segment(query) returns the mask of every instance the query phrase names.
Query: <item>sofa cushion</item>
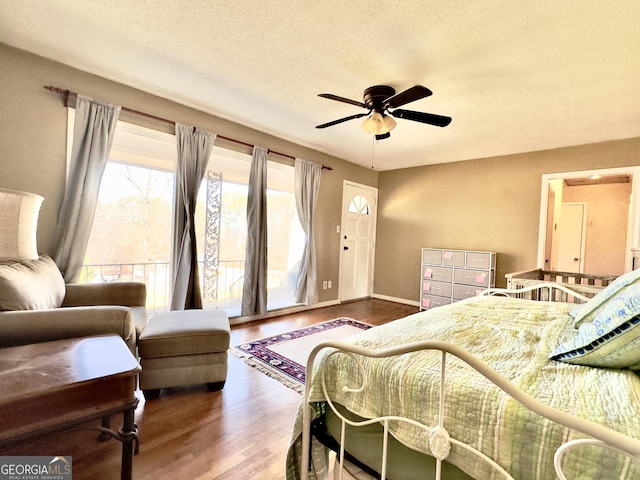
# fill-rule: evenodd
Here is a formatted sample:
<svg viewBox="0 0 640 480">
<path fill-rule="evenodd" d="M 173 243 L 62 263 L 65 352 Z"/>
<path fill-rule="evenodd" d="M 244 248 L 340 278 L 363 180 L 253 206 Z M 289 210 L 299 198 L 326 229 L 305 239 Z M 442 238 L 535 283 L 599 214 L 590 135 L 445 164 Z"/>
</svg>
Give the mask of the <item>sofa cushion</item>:
<svg viewBox="0 0 640 480">
<path fill-rule="evenodd" d="M 61 306 L 65 293 L 65 283 L 60 271 L 54 261 L 48 255 L 43 255 L 36 259 L 19 262 L 8 262 L 0 264 L 0 311 L 29 310 L 38 310 L 56 308 Z"/>
</svg>

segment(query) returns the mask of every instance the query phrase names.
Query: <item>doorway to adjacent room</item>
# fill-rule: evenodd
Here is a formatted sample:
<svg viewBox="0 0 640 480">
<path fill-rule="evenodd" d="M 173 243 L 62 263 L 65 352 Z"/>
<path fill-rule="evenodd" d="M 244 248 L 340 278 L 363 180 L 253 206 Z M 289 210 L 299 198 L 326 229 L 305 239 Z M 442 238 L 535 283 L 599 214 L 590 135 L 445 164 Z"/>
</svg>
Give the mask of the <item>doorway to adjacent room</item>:
<svg viewBox="0 0 640 480">
<path fill-rule="evenodd" d="M 600 275 L 619 275 L 633 268 L 633 252 L 640 244 L 640 206 L 637 189 L 640 167 L 619 168 L 543 175 L 542 181 L 538 259 L 538 267 L 544 270 L 578 272 Z"/>
</svg>

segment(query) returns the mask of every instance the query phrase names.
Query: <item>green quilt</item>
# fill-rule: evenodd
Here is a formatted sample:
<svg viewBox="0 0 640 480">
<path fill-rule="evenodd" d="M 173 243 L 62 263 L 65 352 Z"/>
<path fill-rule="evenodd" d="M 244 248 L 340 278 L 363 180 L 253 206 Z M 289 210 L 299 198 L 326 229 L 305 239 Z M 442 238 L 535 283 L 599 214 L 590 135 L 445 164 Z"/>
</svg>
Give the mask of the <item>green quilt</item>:
<svg viewBox="0 0 640 480">
<path fill-rule="evenodd" d="M 549 352 L 575 334 L 569 312 L 571 304 L 532 301 L 498 297 L 477 297 L 413 315 L 369 330 L 349 338 L 350 342 L 373 349 L 377 349 L 423 340 L 440 340 L 452 343 L 472 353 L 531 396 L 552 407 L 596 422 L 636 438 L 640 438 L 640 378 L 629 370 L 600 369 L 566 364 L 549 360 Z M 553 423 L 524 408 L 457 358 L 447 355 L 447 401 L 444 424 L 451 437 L 473 446 L 496 461 L 516 479 L 546 480 L 556 478 L 553 466 L 553 453 L 563 441 L 584 436 Z M 386 359 L 366 359 L 364 365 L 369 386 L 364 394 L 343 393 L 342 386 L 360 386 L 361 375 L 354 361 L 346 355 L 332 355 L 327 363 L 328 393 L 331 398 L 358 415 L 371 418 L 388 415 L 400 415 L 433 426 L 437 419 L 441 353 L 432 351 L 423 351 Z M 584 446 L 565 456 L 564 471 L 570 479 L 640 478 L 640 467 L 623 456 L 612 454 L 592 446 Z M 455 446 L 447 460 L 475 478 L 484 479 L 501 478 L 479 458 Z M 424 431 L 404 423 L 391 425 L 391 434 L 408 447 L 429 454 L 428 439 Z M 287 464 L 287 479 L 298 478 L 297 466 L 300 452 L 301 412 L 295 421 Z M 325 401 L 315 368 L 310 402 Z M 326 454 L 316 445 L 313 464 L 322 479 Z"/>
</svg>

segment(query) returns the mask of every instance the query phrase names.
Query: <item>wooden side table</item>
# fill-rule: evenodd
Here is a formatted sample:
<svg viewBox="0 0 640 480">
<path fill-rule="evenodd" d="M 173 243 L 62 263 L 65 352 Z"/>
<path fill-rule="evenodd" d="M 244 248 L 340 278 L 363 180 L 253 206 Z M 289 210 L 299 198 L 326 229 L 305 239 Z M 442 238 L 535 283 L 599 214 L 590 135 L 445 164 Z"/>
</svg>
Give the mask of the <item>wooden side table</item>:
<svg viewBox="0 0 640 480">
<path fill-rule="evenodd" d="M 43 343 L 0 349 L 0 446 L 6 446 L 49 433 L 60 431 L 96 419 L 122 412 L 124 417 L 122 430 L 109 433 L 122 443 L 121 480 L 130 480 L 132 476 L 132 461 L 135 447 L 138 441 L 134 415 L 139 400 L 135 397 L 136 379 L 140 366 L 122 339 L 116 335 L 68 339 Z"/>
</svg>

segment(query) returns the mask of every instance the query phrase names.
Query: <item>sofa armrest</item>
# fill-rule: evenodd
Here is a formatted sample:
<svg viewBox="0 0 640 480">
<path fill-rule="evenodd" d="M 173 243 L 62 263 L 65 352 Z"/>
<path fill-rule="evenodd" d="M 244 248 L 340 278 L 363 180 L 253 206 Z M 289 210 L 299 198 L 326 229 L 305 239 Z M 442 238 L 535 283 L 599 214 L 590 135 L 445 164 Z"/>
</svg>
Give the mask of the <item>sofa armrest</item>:
<svg viewBox="0 0 640 480">
<path fill-rule="evenodd" d="M 86 284 L 67 284 L 65 297 L 61 307 L 103 305 L 119 305 L 133 307 L 145 306 L 146 300 L 146 284 L 139 282 L 116 282 L 112 283 Z"/>
<path fill-rule="evenodd" d="M 25 310 L 0 312 L 0 348 L 79 337 L 109 334 L 117 334 L 122 338 L 135 356 L 136 352 L 136 337 L 134 321 L 134 313 L 132 309 L 124 306 L 94 306 L 90 307 L 74 307 L 31 311 Z"/>
</svg>

